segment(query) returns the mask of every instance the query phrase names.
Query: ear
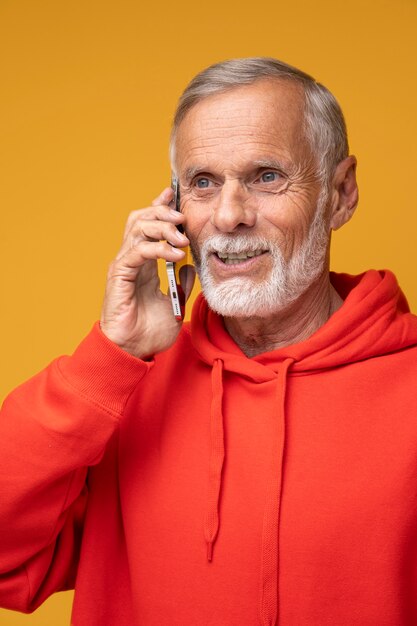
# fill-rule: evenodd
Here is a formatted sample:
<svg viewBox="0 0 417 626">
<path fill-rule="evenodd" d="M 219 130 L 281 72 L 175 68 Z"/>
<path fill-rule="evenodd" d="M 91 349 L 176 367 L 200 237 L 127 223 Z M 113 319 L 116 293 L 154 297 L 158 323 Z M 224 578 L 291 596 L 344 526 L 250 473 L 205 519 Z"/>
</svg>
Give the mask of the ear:
<svg viewBox="0 0 417 626">
<path fill-rule="evenodd" d="M 330 225 L 333 230 L 336 230 L 350 220 L 356 208 L 358 201 L 358 188 L 356 178 L 356 168 L 357 162 L 355 156 L 349 156 L 337 165 L 332 181 L 331 188 L 331 208 Z"/>
</svg>

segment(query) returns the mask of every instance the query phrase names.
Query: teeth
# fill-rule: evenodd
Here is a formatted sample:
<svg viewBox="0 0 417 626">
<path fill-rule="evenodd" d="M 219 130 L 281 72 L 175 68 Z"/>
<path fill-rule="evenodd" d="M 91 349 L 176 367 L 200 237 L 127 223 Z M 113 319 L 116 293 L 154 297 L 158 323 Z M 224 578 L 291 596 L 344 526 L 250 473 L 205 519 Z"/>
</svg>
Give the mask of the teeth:
<svg viewBox="0 0 417 626">
<path fill-rule="evenodd" d="M 245 253 L 228 253 L 218 252 L 217 255 L 223 262 L 227 264 L 231 264 L 237 262 L 244 261 L 250 258 L 261 255 L 265 251 L 261 250 L 257 250 L 255 251 L 249 251 Z"/>
<path fill-rule="evenodd" d="M 234 264 L 238 264 L 242 262 L 247 259 L 237 259 L 227 258 L 223 260 L 223 263 L 229 265 Z"/>
</svg>

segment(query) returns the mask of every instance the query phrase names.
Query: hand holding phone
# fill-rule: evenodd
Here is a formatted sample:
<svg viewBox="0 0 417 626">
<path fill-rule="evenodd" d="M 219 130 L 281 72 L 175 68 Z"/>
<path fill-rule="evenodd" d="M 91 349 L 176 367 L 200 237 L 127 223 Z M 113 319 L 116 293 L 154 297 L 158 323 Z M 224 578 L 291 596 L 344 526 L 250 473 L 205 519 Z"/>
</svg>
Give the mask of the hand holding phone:
<svg viewBox="0 0 417 626">
<path fill-rule="evenodd" d="M 184 320 L 186 300 L 191 291 L 195 277 L 195 271 L 193 266 L 190 248 L 188 246 L 184 249 L 185 255 L 179 262 L 167 261 L 166 263 L 169 291 L 174 315 L 177 320 Z M 172 182 L 172 186 L 174 193 L 173 203 L 176 210 L 180 212 L 180 193 L 178 179 L 173 177 Z M 185 233 L 182 225 L 176 226 L 180 232 Z"/>
<path fill-rule="evenodd" d="M 184 254 L 180 249 L 188 243 L 188 239 L 177 230 L 177 225 L 185 220 L 181 213 L 172 210 L 172 187 L 164 189 L 147 207 L 132 211 L 128 217 L 121 247 L 109 267 L 100 322 L 102 332 L 119 347 L 138 358 L 147 358 L 169 348 L 177 338 L 181 326 L 172 313 L 171 298 L 160 291 L 160 278 L 158 274 L 158 259 L 169 261 L 176 261 L 183 258 Z"/>
</svg>

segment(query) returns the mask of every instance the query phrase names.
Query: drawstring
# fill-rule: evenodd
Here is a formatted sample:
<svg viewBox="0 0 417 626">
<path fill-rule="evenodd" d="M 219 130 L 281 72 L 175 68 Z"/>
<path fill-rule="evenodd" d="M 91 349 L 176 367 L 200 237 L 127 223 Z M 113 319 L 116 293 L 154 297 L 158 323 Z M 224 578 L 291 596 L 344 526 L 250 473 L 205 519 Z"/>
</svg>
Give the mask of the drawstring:
<svg viewBox="0 0 417 626">
<path fill-rule="evenodd" d="M 213 364 L 211 380 L 212 384 L 212 397 L 210 423 L 210 449 L 207 511 L 204 523 L 204 534 L 207 546 L 207 560 L 212 562 L 214 544 L 216 540 L 219 527 L 219 504 L 221 488 L 222 471 L 225 453 L 223 419 L 222 408 L 223 386 L 222 374 L 223 370 L 223 363 L 221 359 L 216 359 Z"/>
<path fill-rule="evenodd" d="M 276 626 L 278 614 L 279 525 L 285 434 L 285 404 L 287 373 L 295 359 L 289 357 L 282 364 L 278 371 L 277 382 L 277 422 L 276 434 L 273 440 L 272 447 L 269 485 L 267 485 L 267 493 L 263 523 L 261 557 L 260 593 L 259 608 L 261 626 Z M 219 509 L 223 466 L 225 455 L 224 430 L 222 409 L 223 387 L 223 363 L 221 359 L 216 359 L 213 364 L 211 381 L 212 385 L 212 396 L 210 422 L 210 448 L 207 510 L 204 522 L 204 535 L 207 547 L 207 560 L 212 562 L 214 545 L 219 531 Z"/>
<path fill-rule="evenodd" d="M 285 438 L 285 404 L 287 371 L 295 360 L 289 357 L 282 364 L 278 371 L 277 388 L 277 428 L 275 437 L 272 444 L 272 452 L 270 476 L 270 482 L 267 488 L 266 504 L 264 513 L 261 554 L 260 605 L 260 623 L 264 626 L 275 626 L 278 615 L 278 587 L 279 553 L 278 545 L 279 541 L 279 522 L 282 482 L 283 462 Z"/>
</svg>

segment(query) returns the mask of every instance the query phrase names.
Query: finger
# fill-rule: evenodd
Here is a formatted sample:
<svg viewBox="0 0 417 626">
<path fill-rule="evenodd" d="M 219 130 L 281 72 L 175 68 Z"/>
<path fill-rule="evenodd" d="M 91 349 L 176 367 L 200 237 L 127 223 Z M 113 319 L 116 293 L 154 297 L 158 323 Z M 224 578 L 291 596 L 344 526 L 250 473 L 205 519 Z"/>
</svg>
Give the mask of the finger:
<svg viewBox="0 0 417 626">
<path fill-rule="evenodd" d="M 176 248 L 165 242 L 157 241 L 159 242 L 142 241 L 128 250 L 127 250 L 123 257 L 119 258 L 118 265 L 122 271 L 123 267 L 127 269 L 135 269 L 139 270 L 143 264 L 150 260 L 162 259 L 175 262 L 184 257 L 185 253 L 182 249 Z"/>
<path fill-rule="evenodd" d="M 152 206 L 163 205 L 168 205 L 172 200 L 174 196 L 174 192 L 172 188 L 171 187 L 167 187 L 153 200 L 151 204 Z"/>
<path fill-rule="evenodd" d="M 178 247 L 183 247 L 189 244 L 187 236 L 180 232 L 175 224 L 155 220 L 153 221 L 143 221 L 135 223 L 130 230 L 129 237 L 130 241 L 151 240 L 166 240 L 170 243 Z"/>
<path fill-rule="evenodd" d="M 129 215 L 126 224 L 124 235 L 124 239 L 128 236 L 137 221 L 143 221 L 158 220 L 173 223 L 177 225 L 181 224 L 185 220 L 184 215 L 179 212 L 164 205 L 159 205 L 154 207 L 150 207 L 133 211 Z"/>
<path fill-rule="evenodd" d="M 164 240 L 176 247 L 182 248 L 188 245 L 189 241 L 187 237 L 179 231 L 175 225 L 159 221 L 144 221 L 142 222 L 137 222 L 131 226 L 116 257 L 117 260 L 123 257 L 127 251 L 142 241 L 150 241 L 154 242 Z"/>
</svg>

